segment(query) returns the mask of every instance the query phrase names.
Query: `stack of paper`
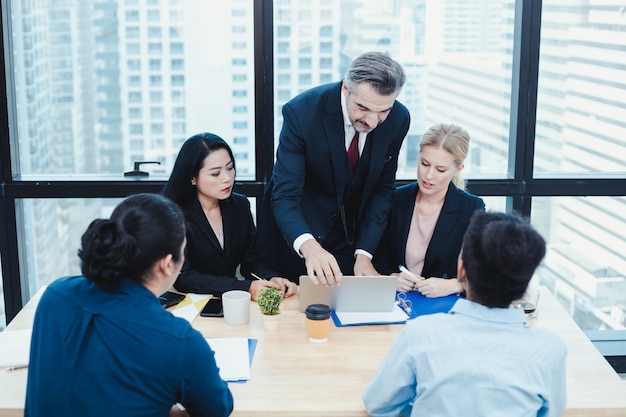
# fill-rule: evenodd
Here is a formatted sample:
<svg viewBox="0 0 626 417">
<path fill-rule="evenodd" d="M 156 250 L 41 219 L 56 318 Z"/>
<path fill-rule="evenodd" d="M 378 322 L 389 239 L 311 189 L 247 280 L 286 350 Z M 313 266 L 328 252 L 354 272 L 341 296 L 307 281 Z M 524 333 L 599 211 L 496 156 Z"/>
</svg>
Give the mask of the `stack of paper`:
<svg viewBox="0 0 626 417">
<path fill-rule="evenodd" d="M 219 368 L 220 377 L 224 380 L 230 382 L 242 382 L 247 381 L 250 377 L 250 368 L 256 345 L 256 339 L 238 338 L 205 338 L 214 352 L 217 365 Z"/>
<path fill-rule="evenodd" d="M 333 312 L 333 320 L 336 326 L 340 327 L 345 326 L 361 325 L 384 324 L 398 324 L 405 323 L 410 317 L 396 304 L 391 312 Z"/>
<path fill-rule="evenodd" d="M 25 329 L 23 330 L 13 330 L 0 332 L 0 367 L 10 367 L 27 365 L 29 361 L 29 357 L 32 329 Z"/>
</svg>

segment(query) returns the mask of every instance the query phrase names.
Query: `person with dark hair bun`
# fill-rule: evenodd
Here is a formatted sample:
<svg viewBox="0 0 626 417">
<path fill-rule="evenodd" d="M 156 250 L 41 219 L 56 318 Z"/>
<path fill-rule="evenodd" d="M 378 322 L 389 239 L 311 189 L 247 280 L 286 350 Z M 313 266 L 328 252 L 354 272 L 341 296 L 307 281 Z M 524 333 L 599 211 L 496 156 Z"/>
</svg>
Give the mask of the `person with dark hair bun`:
<svg viewBox="0 0 626 417">
<path fill-rule="evenodd" d="M 35 316 L 32 337 L 25 408 L 25 417 L 90 416 L 94 417 L 115 415 L 138 416 L 229 416 L 233 408 L 233 397 L 226 383 L 220 378 L 213 352 L 204 337 L 185 320 L 174 316 L 162 308 L 158 298 L 172 286 L 183 264 L 185 241 L 185 219 L 179 208 L 166 198 L 155 194 L 137 194 L 124 199 L 114 210 L 110 219 L 95 219 L 83 235 L 79 255 L 83 275 L 61 278 L 50 285 L 41 297 Z"/>
<path fill-rule="evenodd" d="M 178 291 L 219 295 L 230 290 L 242 290 L 250 292 L 252 300 L 256 300 L 259 290 L 266 287 L 278 288 L 287 298 L 297 293 L 297 285 L 282 277 L 268 266 L 253 248 L 257 233 L 253 219 L 248 198 L 244 195 L 233 192 L 235 177 L 235 161 L 230 147 L 223 139 L 213 133 L 199 133 L 187 139 L 179 152 L 169 179 L 161 194 L 178 204 L 183 210 L 188 224 L 186 261 L 174 286 Z M 237 268 L 244 279 L 237 279 Z"/>
<path fill-rule="evenodd" d="M 559 417 L 566 408 L 566 389 L 565 372 L 567 348 L 560 338 L 548 330 L 526 326 L 526 317 L 523 309 L 509 308 L 510 304 L 523 295 L 546 250 L 544 238 L 521 217 L 511 214 L 477 211 L 472 217 L 463 239 L 457 278 L 466 293 L 466 299 L 460 298 L 449 312 L 422 316 L 410 321 L 401 332 L 363 395 L 366 411 L 372 416 L 457 416 L 469 414 L 479 416 L 528 416 Z"/>
</svg>

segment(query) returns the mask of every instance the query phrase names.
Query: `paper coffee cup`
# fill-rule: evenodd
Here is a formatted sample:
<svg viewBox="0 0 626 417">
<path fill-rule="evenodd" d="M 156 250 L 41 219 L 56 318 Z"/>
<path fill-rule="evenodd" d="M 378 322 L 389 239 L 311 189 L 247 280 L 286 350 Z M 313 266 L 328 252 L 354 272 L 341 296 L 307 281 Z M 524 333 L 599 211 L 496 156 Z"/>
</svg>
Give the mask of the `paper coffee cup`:
<svg viewBox="0 0 626 417">
<path fill-rule="evenodd" d="M 318 343 L 327 342 L 329 333 L 331 310 L 329 306 L 324 304 L 312 304 L 306 308 L 305 313 L 307 320 L 307 330 L 309 341 Z"/>
</svg>

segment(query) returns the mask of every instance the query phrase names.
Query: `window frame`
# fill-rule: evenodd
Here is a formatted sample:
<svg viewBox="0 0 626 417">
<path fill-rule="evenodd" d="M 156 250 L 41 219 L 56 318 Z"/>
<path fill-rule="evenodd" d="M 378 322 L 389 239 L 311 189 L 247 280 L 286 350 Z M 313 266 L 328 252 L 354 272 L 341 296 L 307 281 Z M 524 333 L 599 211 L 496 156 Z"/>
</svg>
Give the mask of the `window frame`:
<svg viewBox="0 0 626 417">
<path fill-rule="evenodd" d="M 531 214 L 533 196 L 625 196 L 626 178 L 617 178 L 613 175 L 551 175 L 533 176 L 542 2 L 534 0 L 515 0 L 515 11 L 508 177 L 503 179 L 468 180 L 468 190 L 482 196 L 506 196 L 508 211 L 516 211 L 528 218 Z M 165 179 L 108 179 L 56 180 L 47 178 L 43 181 L 27 176 L 13 178 L 11 163 L 11 139 L 16 133 L 15 100 L 7 86 L 13 84 L 13 71 L 6 59 L 5 53 L 12 50 L 11 39 L 10 2 L 2 2 L 0 39 L 3 46 L 0 56 L 0 95 L 3 99 L 0 105 L 0 245 L 5 312 L 8 323 L 29 299 L 28 284 L 20 279 L 18 235 L 20 225 L 16 210 L 22 198 L 75 198 L 122 197 L 141 192 L 159 192 L 165 183 Z M 253 0 L 255 97 L 255 174 L 254 179 L 236 182 L 238 190 L 256 199 L 256 208 L 259 212 L 265 186 L 271 177 L 274 160 L 274 53 L 273 0 Z M 626 331 L 611 332 L 612 340 L 618 340 L 618 351 L 626 355 Z M 398 181 L 399 186 L 409 181 Z"/>
</svg>

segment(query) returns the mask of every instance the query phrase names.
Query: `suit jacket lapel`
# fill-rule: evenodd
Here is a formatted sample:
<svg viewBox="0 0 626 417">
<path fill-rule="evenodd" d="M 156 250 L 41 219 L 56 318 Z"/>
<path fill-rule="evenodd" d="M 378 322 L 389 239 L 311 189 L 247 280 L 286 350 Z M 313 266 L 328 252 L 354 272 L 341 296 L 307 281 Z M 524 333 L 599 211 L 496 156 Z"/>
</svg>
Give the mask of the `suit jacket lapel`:
<svg viewBox="0 0 626 417">
<path fill-rule="evenodd" d="M 238 222 L 243 222 L 245 219 L 237 220 L 232 205 L 232 201 L 229 197 L 228 199 L 219 201 L 222 218 L 222 223 L 224 239 L 224 248 L 225 256 L 229 256 L 228 255 L 232 249 L 232 245 L 231 242 L 233 242 L 235 238 L 235 229 L 234 225 Z"/>
<path fill-rule="evenodd" d="M 403 198 L 396 201 L 397 205 L 395 209 L 397 211 L 395 232 L 402 235 L 396 237 L 396 240 L 399 244 L 398 251 L 399 249 L 398 259 L 402 259 L 404 264 L 406 264 L 406 245 L 414 209 L 415 209 L 415 201 L 418 189 L 417 183 L 413 183 L 411 187 L 410 192 L 403 196 Z"/>
<path fill-rule="evenodd" d="M 338 207 L 343 203 L 344 188 L 347 180 L 346 176 L 347 156 L 346 158 L 344 123 L 341 107 L 340 95 L 341 93 L 341 83 L 338 83 L 336 91 L 339 94 L 329 94 L 325 108 L 327 113 L 324 123 L 325 138 L 329 147 L 331 158 L 331 162 L 335 180 L 335 187 Z"/>
</svg>

